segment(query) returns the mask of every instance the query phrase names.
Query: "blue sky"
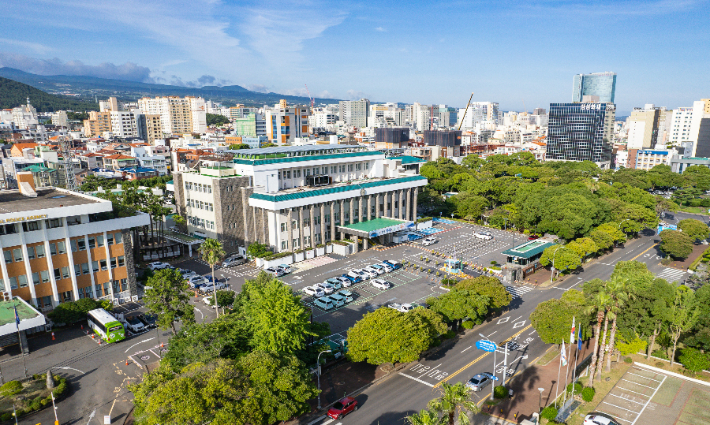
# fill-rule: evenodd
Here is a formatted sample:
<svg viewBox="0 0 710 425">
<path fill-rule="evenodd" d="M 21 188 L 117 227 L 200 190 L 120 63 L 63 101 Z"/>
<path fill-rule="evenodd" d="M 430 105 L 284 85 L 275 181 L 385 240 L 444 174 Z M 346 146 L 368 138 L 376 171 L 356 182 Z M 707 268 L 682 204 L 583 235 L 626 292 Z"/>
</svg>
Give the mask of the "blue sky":
<svg viewBox="0 0 710 425">
<path fill-rule="evenodd" d="M 4 0 L 0 38 L 0 66 L 9 66 L 41 74 L 74 74 L 188 85 L 238 84 L 250 89 L 302 95 L 307 84 L 313 95 L 404 102 L 443 103 L 462 108 L 473 90 L 475 101 L 497 101 L 505 111 L 549 107 L 549 103 L 571 101 L 572 76 L 577 73 L 617 71 L 616 101 L 622 116 L 633 107 L 649 103 L 667 107 L 690 106 L 693 100 L 710 97 L 710 0 L 588 1 L 377 1 L 367 2 L 343 1 L 117 0 Z"/>
</svg>

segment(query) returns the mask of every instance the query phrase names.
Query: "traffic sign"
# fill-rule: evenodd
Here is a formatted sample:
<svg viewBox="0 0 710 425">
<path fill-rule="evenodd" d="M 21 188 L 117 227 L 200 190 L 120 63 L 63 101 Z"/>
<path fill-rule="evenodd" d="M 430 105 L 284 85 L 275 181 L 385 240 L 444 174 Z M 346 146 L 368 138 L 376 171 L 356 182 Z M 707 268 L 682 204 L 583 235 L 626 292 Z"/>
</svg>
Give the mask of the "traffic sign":
<svg viewBox="0 0 710 425">
<path fill-rule="evenodd" d="M 493 381 L 497 381 L 500 379 L 496 376 L 491 376 L 491 378 Z"/>
<path fill-rule="evenodd" d="M 493 352 L 498 348 L 496 344 L 491 341 L 487 340 L 480 340 L 476 342 L 476 348 L 489 352 Z"/>
</svg>

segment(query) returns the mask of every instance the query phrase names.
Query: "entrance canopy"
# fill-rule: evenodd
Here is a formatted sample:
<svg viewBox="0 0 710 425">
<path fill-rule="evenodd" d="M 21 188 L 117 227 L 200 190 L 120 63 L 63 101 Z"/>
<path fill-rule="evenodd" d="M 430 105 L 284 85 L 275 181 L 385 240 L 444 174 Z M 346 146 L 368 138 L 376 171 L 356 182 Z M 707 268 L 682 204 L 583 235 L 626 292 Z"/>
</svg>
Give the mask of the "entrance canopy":
<svg viewBox="0 0 710 425">
<path fill-rule="evenodd" d="M 554 243 L 539 239 L 537 239 L 504 251 L 501 253 L 507 256 L 507 263 L 526 265 L 536 261 L 541 257 L 544 250 L 549 247 L 554 245 Z"/>
<path fill-rule="evenodd" d="M 11 299 L 0 301 L 0 337 L 17 332 L 19 327 L 20 332 L 21 331 L 39 326 L 45 325 L 45 317 L 38 311 L 25 301 L 18 297 Z M 15 311 L 15 307 L 20 320 L 19 326 L 16 324 Z"/>
<path fill-rule="evenodd" d="M 338 231 L 357 236 L 370 239 L 408 229 L 414 230 L 415 226 L 413 222 L 383 217 L 356 223 L 345 226 L 337 226 Z"/>
</svg>

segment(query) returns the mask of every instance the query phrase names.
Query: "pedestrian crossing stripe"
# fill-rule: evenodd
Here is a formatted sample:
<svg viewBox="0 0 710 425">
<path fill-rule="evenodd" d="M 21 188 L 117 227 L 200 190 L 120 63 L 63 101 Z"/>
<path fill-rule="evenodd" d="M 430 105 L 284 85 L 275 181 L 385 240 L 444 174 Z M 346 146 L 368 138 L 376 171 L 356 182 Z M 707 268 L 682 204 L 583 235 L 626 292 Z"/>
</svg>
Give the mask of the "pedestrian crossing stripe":
<svg viewBox="0 0 710 425">
<path fill-rule="evenodd" d="M 656 276 L 656 277 L 667 280 L 671 282 L 680 280 L 686 275 L 686 271 L 670 268 L 666 268 Z"/>
<path fill-rule="evenodd" d="M 522 295 L 534 289 L 533 287 L 527 286 L 516 287 L 514 286 L 505 286 L 506 290 L 511 294 L 513 299 L 522 297 Z"/>
</svg>

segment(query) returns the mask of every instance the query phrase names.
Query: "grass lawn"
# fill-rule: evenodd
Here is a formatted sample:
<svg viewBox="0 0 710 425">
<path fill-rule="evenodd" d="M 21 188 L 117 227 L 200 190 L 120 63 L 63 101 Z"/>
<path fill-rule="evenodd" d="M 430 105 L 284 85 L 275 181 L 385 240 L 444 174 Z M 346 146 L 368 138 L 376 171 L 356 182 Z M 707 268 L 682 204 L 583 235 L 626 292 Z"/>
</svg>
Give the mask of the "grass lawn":
<svg viewBox="0 0 710 425">
<path fill-rule="evenodd" d="M 696 374 L 688 374 L 684 367 L 676 363 L 671 367 L 669 361 L 660 360 L 652 357 L 647 360 L 645 355 L 635 354 L 629 356 L 636 362 L 641 363 L 667 371 L 672 372 L 705 381 L 710 382 L 710 374 L 707 372 L 703 372 Z"/>
<path fill-rule="evenodd" d="M 553 349 L 549 349 L 546 353 L 541 356 L 536 363 L 537 364 L 541 366 L 544 366 L 548 364 L 554 359 L 559 356 L 560 352 L 559 350 Z"/>
<path fill-rule="evenodd" d="M 706 207 L 698 207 L 686 206 L 682 206 L 681 208 L 680 206 L 680 211 L 688 213 L 701 214 L 707 214 L 709 209 Z"/>
<path fill-rule="evenodd" d="M 582 404 L 576 411 L 567 421 L 567 425 L 582 425 L 585 416 L 589 413 L 595 410 L 598 405 L 632 365 L 624 362 L 620 362 L 613 365 L 611 372 L 607 373 L 603 372 L 601 382 L 596 380 L 594 382 L 595 394 L 594 398 L 591 402 Z M 587 382 L 587 379 L 586 377 L 579 380 L 584 386 Z M 608 376 L 609 381 L 605 381 Z"/>
</svg>

